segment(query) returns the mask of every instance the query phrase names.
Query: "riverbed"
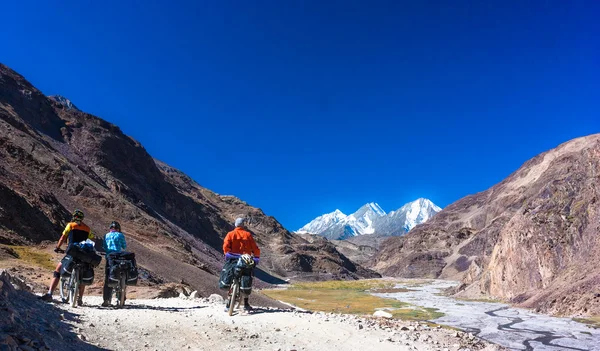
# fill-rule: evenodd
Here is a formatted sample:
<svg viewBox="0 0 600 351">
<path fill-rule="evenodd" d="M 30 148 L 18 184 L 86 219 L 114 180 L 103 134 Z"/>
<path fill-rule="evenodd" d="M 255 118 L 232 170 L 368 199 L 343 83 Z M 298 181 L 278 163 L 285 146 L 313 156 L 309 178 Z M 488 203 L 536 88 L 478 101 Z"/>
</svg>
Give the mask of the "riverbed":
<svg viewBox="0 0 600 351">
<path fill-rule="evenodd" d="M 515 308 L 503 303 L 471 301 L 465 301 L 442 295 L 444 289 L 455 286 L 458 282 L 439 280 L 433 280 L 425 284 L 414 284 L 410 282 L 399 284 L 395 287 L 410 289 L 406 292 L 378 293 L 373 295 L 396 299 L 426 308 L 436 308 L 446 316 L 431 321 L 436 323 L 458 328 L 472 333 L 485 340 L 516 350 L 526 350 L 547 351 L 567 350 L 582 351 L 586 350 L 600 351 L 600 330 L 581 323 L 576 322 L 569 318 L 553 317 L 533 312 L 525 309 Z"/>
</svg>

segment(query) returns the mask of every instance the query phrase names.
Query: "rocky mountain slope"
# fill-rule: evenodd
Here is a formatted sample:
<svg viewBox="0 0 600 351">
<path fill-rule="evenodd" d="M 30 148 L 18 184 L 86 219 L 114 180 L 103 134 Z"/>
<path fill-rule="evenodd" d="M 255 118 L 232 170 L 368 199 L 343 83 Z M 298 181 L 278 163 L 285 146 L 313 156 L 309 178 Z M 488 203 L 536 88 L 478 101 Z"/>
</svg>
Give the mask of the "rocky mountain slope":
<svg viewBox="0 0 600 351">
<path fill-rule="evenodd" d="M 217 274 L 221 268 L 223 236 L 231 229 L 234 218 L 242 215 L 251 217 L 251 228 L 264 252 L 258 277 L 266 282 L 277 282 L 292 276 L 298 279 L 322 279 L 326 277 L 351 278 L 377 275 L 349 261 L 328 242 L 311 243 L 287 231 L 272 217 L 234 197 L 218 195 L 200 186 L 184 174 L 151 157 L 141 144 L 124 134 L 118 127 L 99 118 L 81 111 L 65 98 L 48 98 L 17 73 L 0 63 L 0 245 L 27 245 L 57 240 L 73 208 L 81 208 L 86 214 L 86 221 L 96 233 L 104 233 L 111 220 L 121 221 L 131 249 L 137 253 L 140 265 L 154 275 L 166 281 L 186 281 L 202 293 L 214 292 L 217 285 Z"/>
<path fill-rule="evenodd" d="M 440 208 L 427 199 L 421 198 L 403 206 L 398 210 L 387 213 L 376 203 L 367 203 L 351 215 L 346 215 L 339 210 L 318 217 L 313 220 L 298 230 L 297 233 L 308 234 L 317 234 L 322 236 L 331 240 L 342 240 L 363 235 L 394 236 L 398 236 L 403 235 L 417 225 L 426 221 L 441 210 Z"/>
<path fill-rule="evenodd" d="M 484 295 L 520 303 L 525 306 L 552 313 L 569 313 L 600 314 L 600 247 L 600 133 L 567 142 L 530 160 L 502 182 L 483 192 L 468 196 L 450 205 L 429 221 L 416 227 L 408 235 L 387 239 L 379 253 L 374 268 L 383 274 L 406 277 L 435 277 L 463 279 L 459 294 L 465 296 Z"/>
</svg>

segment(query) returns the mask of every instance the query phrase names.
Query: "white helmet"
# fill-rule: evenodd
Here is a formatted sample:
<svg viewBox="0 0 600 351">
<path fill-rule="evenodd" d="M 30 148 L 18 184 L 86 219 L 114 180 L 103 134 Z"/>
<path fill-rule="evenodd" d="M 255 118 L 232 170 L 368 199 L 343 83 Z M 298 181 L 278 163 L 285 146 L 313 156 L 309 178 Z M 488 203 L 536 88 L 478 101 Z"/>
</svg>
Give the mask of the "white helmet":
<svg viewBox="0 0 600 351">
<path fill-rule="evenodd" d="M 235 227 L 243 227 L 246 223 L 246 219 L 242 217 L 235 219 Z"/>
<path fill-rule="evenodd" d="M 242 262 L 247 266 L 250 267 L 254 265 L 254 260 L 252 256 L 248 254 L 243 254 L 241 257 Z"/>
</svg>

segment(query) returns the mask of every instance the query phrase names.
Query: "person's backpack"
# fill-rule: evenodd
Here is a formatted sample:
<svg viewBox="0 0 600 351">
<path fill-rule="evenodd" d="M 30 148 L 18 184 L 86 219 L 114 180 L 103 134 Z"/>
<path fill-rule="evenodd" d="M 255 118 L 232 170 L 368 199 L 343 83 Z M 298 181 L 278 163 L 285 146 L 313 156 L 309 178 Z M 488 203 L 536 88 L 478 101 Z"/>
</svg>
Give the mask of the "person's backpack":
<svg viewBox="0 0 600 351">
<path fill-rule="evenodd" d="M 89 244 L 85 243 L 75 243 L 70 245 L 67 249 L 66 254 L 72 257 L 76 260 L 82 262 L 87 263 L 95 267 L 96 267 L 100 264 L 102 257 L 96 253 L 93 246 Z"/>
</svg>

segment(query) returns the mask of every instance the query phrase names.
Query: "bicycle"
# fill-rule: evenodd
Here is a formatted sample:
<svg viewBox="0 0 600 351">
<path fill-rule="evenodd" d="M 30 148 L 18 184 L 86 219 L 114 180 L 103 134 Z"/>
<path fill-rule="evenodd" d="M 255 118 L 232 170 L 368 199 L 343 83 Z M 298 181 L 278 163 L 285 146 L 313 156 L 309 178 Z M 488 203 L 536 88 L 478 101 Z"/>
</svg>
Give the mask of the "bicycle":
<svg viewBox="0 0 600 351">
<path fill-rule="evenodd" d="M 108 275 L 107 282 L 112 288 L 117 300 L 116 307 L 119 308 L 123 308 L 126 300 L 126 292 L 128 284 L 132 284 L 131 280 L 134 280 L 133 286 L 137 283 L 137 272 L 133 278 L 130 275 L 132 271 L 137 271 L 135 268 L 135 257 L 133 253 L 127 252 L 121 252 L 117 253 L 113 253 L 105 254 L 107 265 L 110 264 L 110 274 L 107 270 Z M 112 299 L 112 292 L 111 294 L 111 301 Z"/>
<path fill-rule="evenodd" d="M 117 301 L 116 308 L 121 308 L 124 306 L 126 298 L 126 291 L 127 287 L 126 283 L 127 277 L 127 272 L 130 268 L 131 263 L 122 261 L 117 264 L 119 268 L 119 278 L 117 281 L 117 285 L 113 288 Z"/>
<path fill-rule="evenodd" d="M 235 304 L 238 303 L 238 309 L 241 304 L 240 284 L 241 280 L 241 269 L 238 269 L 238 267 L 234 267 L 234 275 L 233 280 L 231 286 L 229 290 L 228 313 L 231 317 L 235 308 Z"/>
<path fill-rule="evenodd" d="M 237 264 L 233 269 L 234 273 L 233 276 L 233 280 L 228 293 L 228 313 L 231 317 L 235 308 L 235 305 L 237 302 L 238 308 L 242 305 L 242 296 L 240 292 L 242 272 L 253 269 L 256 264 L 246 265 L 239 257 Z"/>
<path fill-rule="evenodd" d="M 84 264 L 76 260 L 72 272 L 69 276 L 61 275 L 59 287 L 61 299 L 63 303 L 69 303 L 73 307 L 77 307 L 77 300 L 79 292 L 79 287 L 81 283 L 81 270 Z M 59 253 L 64 253 L 64 250 L 59 249 L 55 251 Z"/>
</svg>

